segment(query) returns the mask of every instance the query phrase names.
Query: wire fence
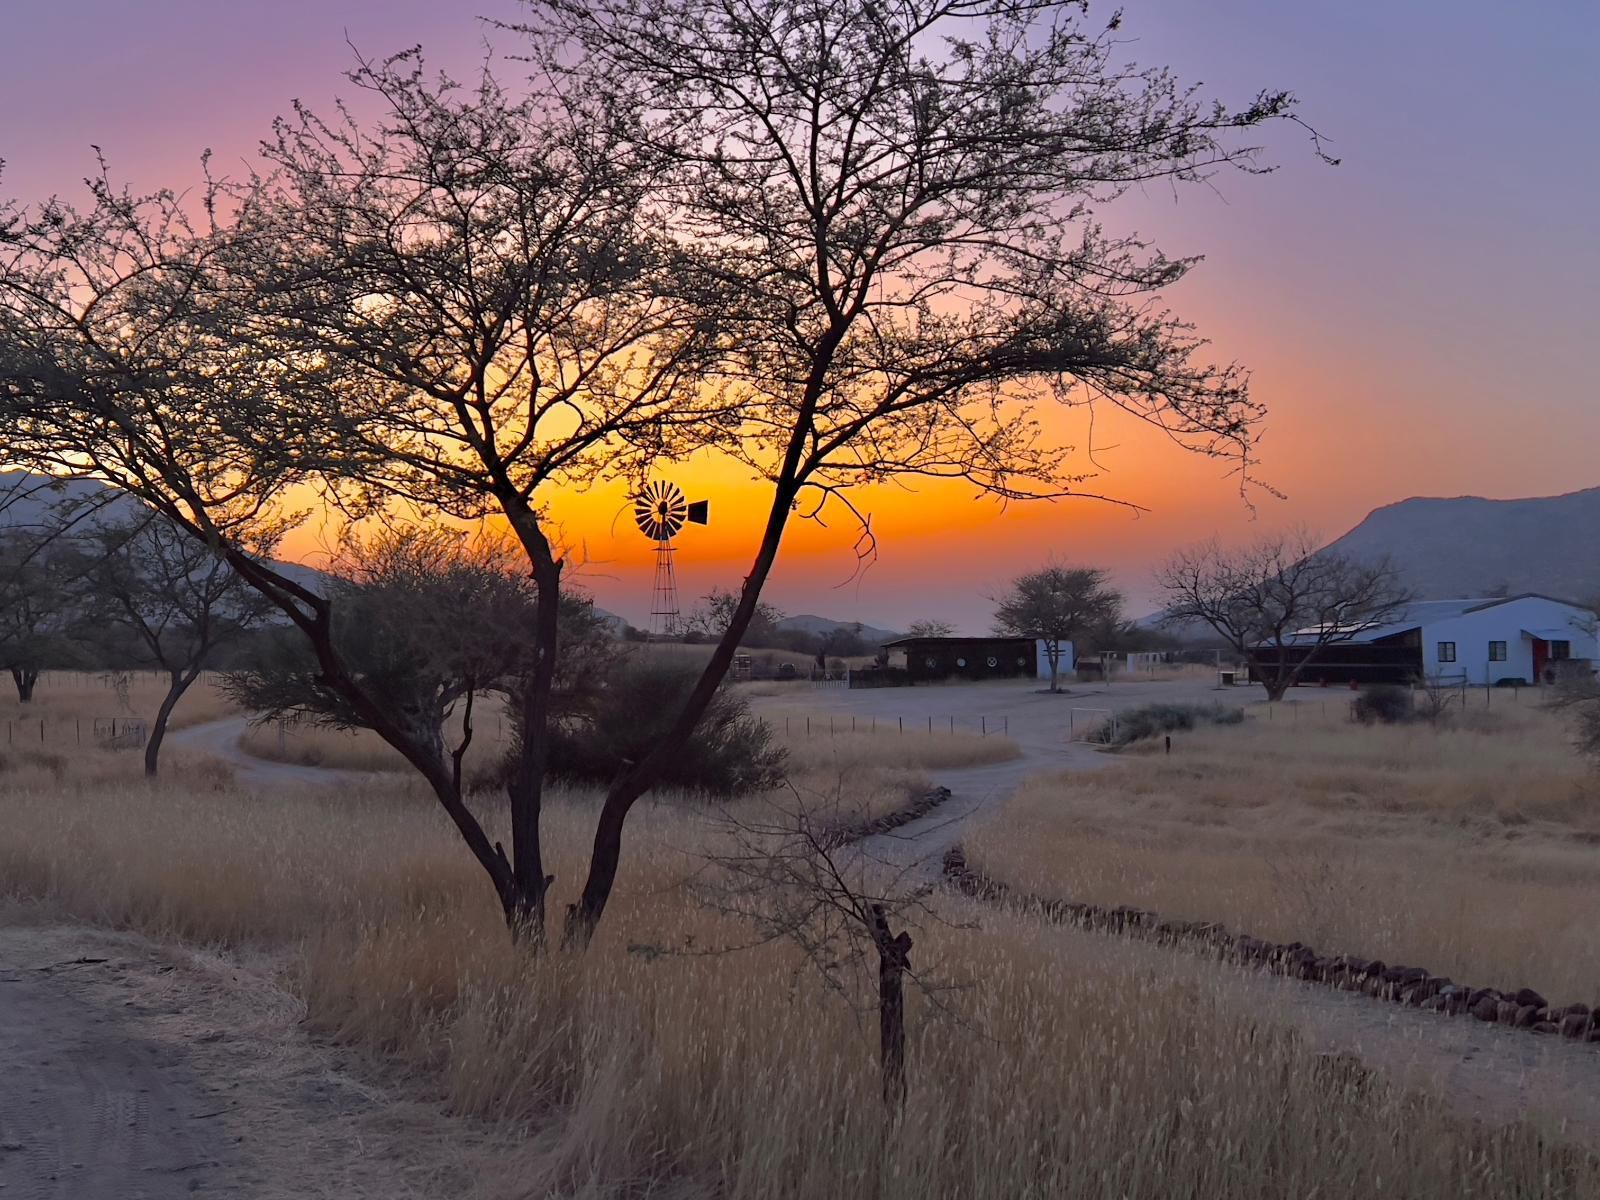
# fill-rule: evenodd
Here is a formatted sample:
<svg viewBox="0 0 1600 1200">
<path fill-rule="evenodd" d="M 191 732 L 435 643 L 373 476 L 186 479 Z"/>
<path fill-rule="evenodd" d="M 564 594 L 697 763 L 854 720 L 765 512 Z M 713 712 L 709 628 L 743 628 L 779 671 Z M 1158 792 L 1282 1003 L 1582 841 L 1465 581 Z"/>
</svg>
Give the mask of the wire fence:
<svg viewBox="0 0 1600 1200">
<path fill-rule="evenodd" d="M 783 734 L 792 737 L 814 737 L 862 734 L 908 735 L 913 734 L 974 734 L 982 737 L 1010 735 L 1010 719 L 1008 715 L 993 716 L 985 714 L 955 716 L 951 715 L 890 716 L 876 715 L 825 714 L 804 716 L 790 715 L 764 717 L 774 727 L 781 718 Z"/>
<path fill-rule="evenodd" d="M 58 718 L 25 716 L 4 719 L 3 745 L 20 749 L 39 747 L 50 749 L 71 746 L 102 746 L 114 749 L 142 748 L 148 740 L 148 726 L 143 718 L 116 715 L 99 717 L 70 717 Z"/>
</svg>

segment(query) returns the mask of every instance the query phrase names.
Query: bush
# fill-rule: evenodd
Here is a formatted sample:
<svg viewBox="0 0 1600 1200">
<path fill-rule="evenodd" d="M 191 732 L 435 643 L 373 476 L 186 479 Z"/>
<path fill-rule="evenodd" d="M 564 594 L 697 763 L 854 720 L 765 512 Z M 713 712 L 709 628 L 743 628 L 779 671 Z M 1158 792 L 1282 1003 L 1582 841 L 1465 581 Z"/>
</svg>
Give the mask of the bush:
<svg viewBox="0 0 1600 1200">
<path fill-rule="evenodd" d="M 1241 723 L 1245 717 L 1242 709 L 1221 705 L 1197 705 L 1158 703 L 1131 709 L 1117 715 L 1114 724 L 1108 722 L 1092 739 L 1103 744 L 1122 746 L 1147 738 L 1175 731 L 1193 730 L 1199 724 L 1233 725 Z"/>
<path fill-rule="evenodd" d="M 627 766 L 642 759 L 666 732 L 698 678 L 697 668 L 645 656 L 618 667 L 598 690 L 586 712 L 552 731 L 548 775 L 579 782 L 607 785 Z M 719 691 L 691 737 L 656 786 L 728 796 L 774 787 L 782 781 L 786 751 L 773 743 L 770 726 L 752 714 L 743 698 L 725 688 Z"/>
<path fill-rule="evenodd" d="M 1363 689 L 1352 703 L 1352 714 L 1355 719 L 1365 724 L 1383 723 L 1396 724 L 1411 720 L 1414 714 L 1414 701 L 1411 689 L 1405 686 L 1388 684 L 1371 686 Z"/>
</svg>

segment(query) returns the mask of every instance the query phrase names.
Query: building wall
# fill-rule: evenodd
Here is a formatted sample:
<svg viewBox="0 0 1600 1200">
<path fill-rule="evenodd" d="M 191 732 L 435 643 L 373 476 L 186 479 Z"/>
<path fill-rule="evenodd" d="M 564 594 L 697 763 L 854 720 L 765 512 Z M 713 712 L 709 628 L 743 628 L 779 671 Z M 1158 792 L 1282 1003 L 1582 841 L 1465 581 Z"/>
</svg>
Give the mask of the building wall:
<svg viewBox="0 0 1600 1200">
<path fill-rule="evenodd" d="M 891 648 L 891 665 L 897 665 L 899 653 L 904 655 L 904 666 L 912 682 L 957 678 L 978 680 L 996 678 L 1032 677 L 1036 669 L 1037 651 L 1030 653 L 1029 639 L 997 638 L 942 638 L 918 639 L 905 645 Z"/>
<path fill-rule="evenodd" d="M 1072 674 L 1076 665 L 1075 650 L 1072 642 L 1063 640 L 1059 645 L 1058 676 L 1064 678 Z M 1036 663 L 1035 670 L 1037 677 L 1048 681 L 1050 677 L 1050 665 L 1046 642 L 1042 639 L 1037 639 L 1035 646 Z"/>
<path fill-rule="evenodd" d="M 1560 630 L 1571 645 L 1571 658 L 1600 661 L 1595 632 L 1595 613 L 1540 597 L 1526 597 L 1424 626 L 1422 652 L 1425 673 L 1429 676 L 1465 676 L 1469 684 L 1492 684 L 1504 679 L 1521 679 L 1537 684 L 1533 660 L 1533 643 L 1523 630 Z M 1504 662 L 1488 660 L 1490 641 L 1505 641 L 1508 656 Z M 1439 643 L 1454 642 L 1456 662 L 1439 661 Z"/>
</svg>

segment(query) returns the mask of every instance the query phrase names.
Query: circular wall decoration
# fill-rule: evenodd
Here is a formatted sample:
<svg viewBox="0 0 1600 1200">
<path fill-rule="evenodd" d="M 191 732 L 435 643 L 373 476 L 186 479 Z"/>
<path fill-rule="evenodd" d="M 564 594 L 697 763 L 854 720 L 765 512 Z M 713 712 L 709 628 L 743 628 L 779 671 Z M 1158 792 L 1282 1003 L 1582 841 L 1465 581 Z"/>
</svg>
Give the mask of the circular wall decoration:
<svg viewBox="0 0 1600 1200">
<path fill-rule="evenodd" d="M 1018 667 L 1023 667 L 1026 665 L 1026 659 L 1023 657 L 1018 657 L 1016 661 Z"/>
<path fill-rule="evenodd" d="M 936 659 L 932 656 L 925 658 L 925 665 L 931 668 L 936 666 Z"/>
<path fill-rule="evenodd" d="M 956 665 L 960 668 L 965 668 L 967 665 L 967 661 L 964 657 L 956 659 Z"/>
<path fill-rule="evenodd" d="M 993 668 L 998 666 L 998 660 L 996 656 L 989 656 L 986 661 L 988 667 Z"/>
</svg>

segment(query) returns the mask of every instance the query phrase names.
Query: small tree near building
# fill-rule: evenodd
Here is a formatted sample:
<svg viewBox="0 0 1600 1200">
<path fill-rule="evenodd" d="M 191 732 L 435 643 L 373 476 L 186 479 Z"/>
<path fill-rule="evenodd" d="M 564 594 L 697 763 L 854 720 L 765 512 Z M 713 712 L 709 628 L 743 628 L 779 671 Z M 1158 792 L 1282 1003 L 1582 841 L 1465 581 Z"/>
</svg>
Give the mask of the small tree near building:
<svg viewBox="0 0 1600 1200">
<path fill-rule="evenodd" d="M 702 598 L 687 622 L 691 631 L 716 638 L 722 636 L 733 622 L 739 606 L 739 595 L 727 589 L 714 588 Z M 775 606 L 763 601 L 758 603 L 743 636 L 742 644 L 759 649 L 775 645 L 779 637 L 779 625 L 785 618 L 785 614 Z"/>
<path fill-rule="evenodd" d="M 1166 598 L 1162 622 L 1170 626 L 1203 622 L 1218 633 L 1245 661 L 1253 661 L 1270 700 L 1279 700 L 1326 648 L 1352 639 L 1397 617 L 1412 598 L 1389 559 L 1364 562 L 1318 549 L 1317 540 L 1301 529 L 1267 536 L 1238 550 L 1227 550 L 1214 540 L 1176 553 L 1157 570 L 1155 583 Z"/>
<path fill-rule="evenodd" d="M 1008 593 L 997 600 L 994 630 L 1001 635 L 1034 637 L 1043 643 L 1050 669 L 1050 692 L 1059 692 L 1060 663 L 1064 647 L 1090 630 L 1119 622 L 1123 600 L 1121 594 L 1108 586 L 1104 570 L 1054 566 L 1015 578 Z"/>
</svg>

